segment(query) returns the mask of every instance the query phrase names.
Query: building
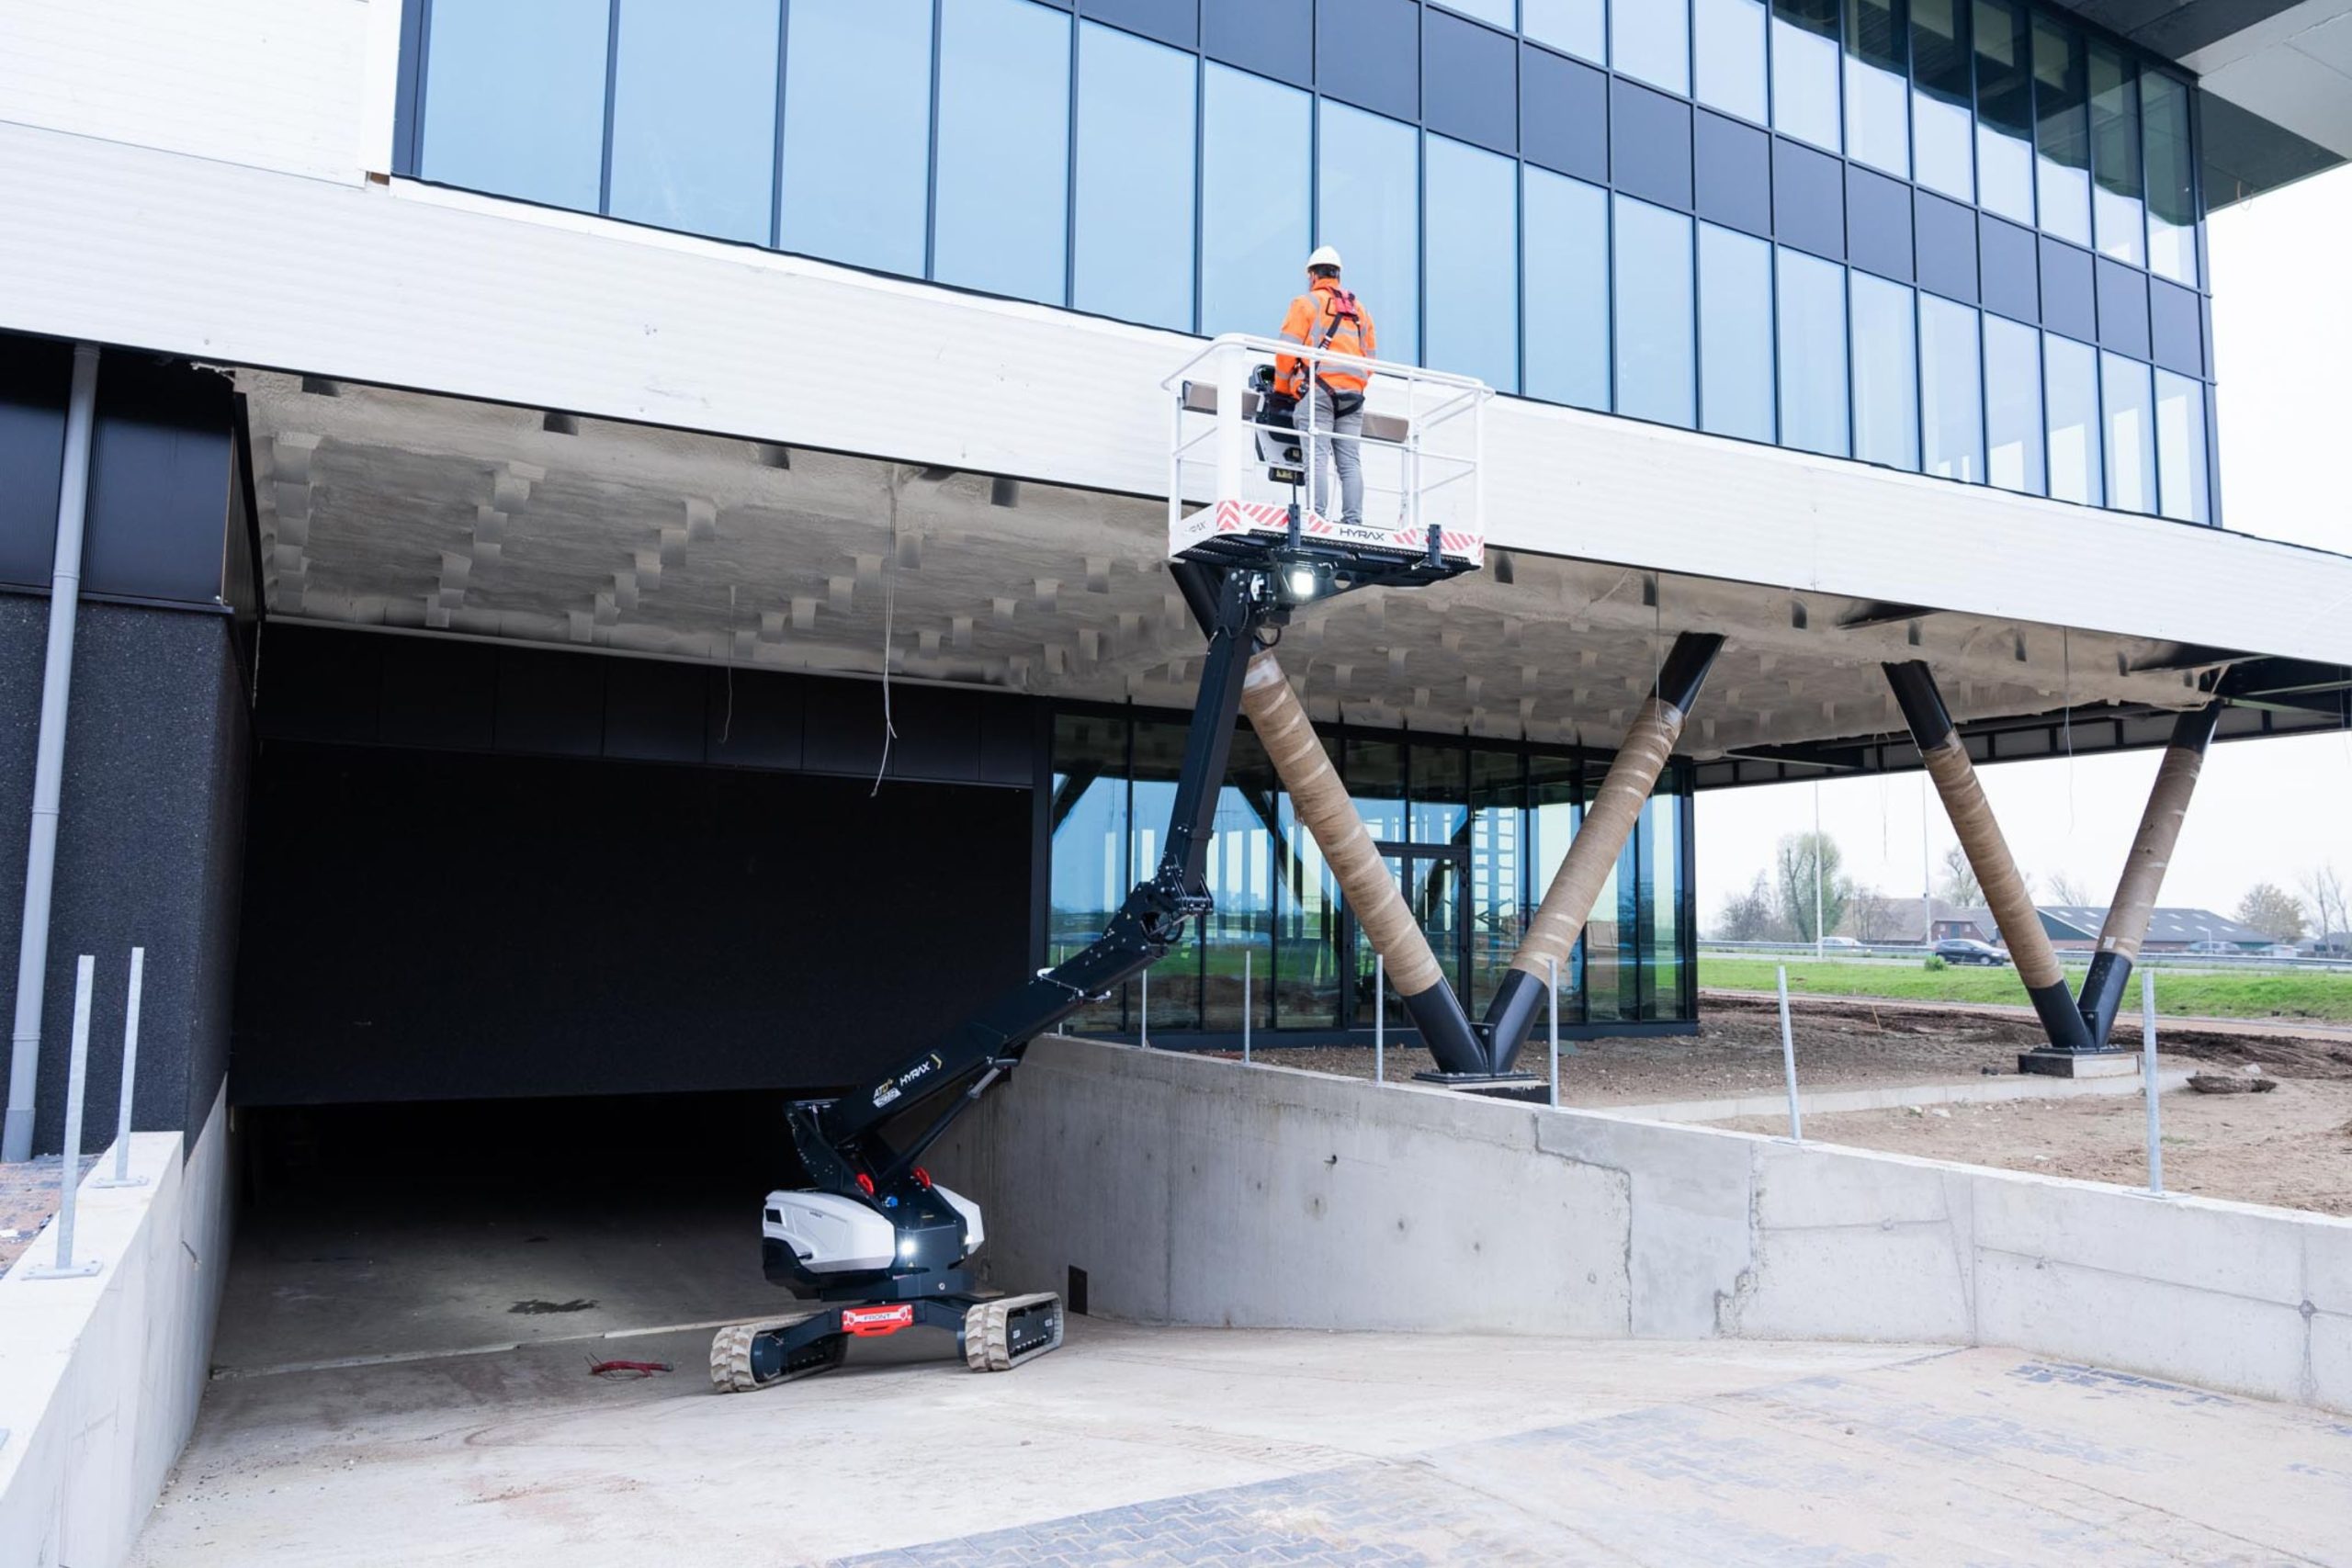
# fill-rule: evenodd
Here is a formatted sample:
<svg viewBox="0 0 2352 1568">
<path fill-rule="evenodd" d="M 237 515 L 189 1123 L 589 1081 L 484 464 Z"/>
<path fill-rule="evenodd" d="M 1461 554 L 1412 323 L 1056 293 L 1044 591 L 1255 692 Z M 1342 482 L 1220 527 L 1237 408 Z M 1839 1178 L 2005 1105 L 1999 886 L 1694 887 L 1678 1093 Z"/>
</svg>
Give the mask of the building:
<svg viewBox="0 0 2352 1568">
<path fill-rule="evenodd" d="M 1164 569 L 1170 381 L 1211 334 L 1273 328 L 1313 243 L 1339 246 L 1390 359 L 1484 378 L 1485 572 L 1416 599 L 1355 595 L 1292 630 L 1290 668 L 1468 1005 L 1478 1010 L 1676 633 L 1728 639 L 1565 981 L 1575 1029 L 1687 1031 L 1694 1021 L 1693 791 L 1919 763 L 1881 666 L 1925 660 L 1978 761 L 2164 743 L 2175 713 L 2221 698 L 2227 739 L 2341 725 L 2352 640 L 2345 617 L 2280 613 L 2352 595 L 2352 560 L 2231 533 L 2217 459 L 2204 214 L 2352 152 L 2341 99 L 2303 88 L 2274 6 L 1803 3 L 1337 0 L 429 0 L 18 3 L 0 22 L 0 948 L 19 952 L 42 713 L 63 722 L 55 891 L 23 976 L 10 1114 L 40 1149 L 60 1145 L 75 954 L 99 956 L 93 1039 L 119 1038 L 126 950 L 147 950 L 140 1125 L 203 1129 L 218 1108 L 585 1097 L 850 1083 L 1092 932 L 1154 849 L 1200 646 Z M 1368 1035 L 1371 958 L 1246 735 L 1219 815 L 1213 919 L 1150 978 L 1080 1020 L 1089 1032 L 1213 1044 L 1254 1029 L 1303 1041 Z M 58 571 L 78 575 L 70 694 L 41 680 Z M 85 547 L 58 558 L 60 518 L 86 498 Z"/>
<path fill-rule="evenodd" d="M 2143 953 L 2213 953 L 2216 949 L 2199 944 L 2219 943 L 2244 953 L 2260 953 L 2274 945 L 2274 939 L 2243 923 L 2206 909 L 2182 907 L 2159 907 L 2153 910 Z M 2093 950 L 2109 910 L 2097 907 L 2048 906 L 2039 910 L 2054 946 L 2062 950 Z"/>
</svg>

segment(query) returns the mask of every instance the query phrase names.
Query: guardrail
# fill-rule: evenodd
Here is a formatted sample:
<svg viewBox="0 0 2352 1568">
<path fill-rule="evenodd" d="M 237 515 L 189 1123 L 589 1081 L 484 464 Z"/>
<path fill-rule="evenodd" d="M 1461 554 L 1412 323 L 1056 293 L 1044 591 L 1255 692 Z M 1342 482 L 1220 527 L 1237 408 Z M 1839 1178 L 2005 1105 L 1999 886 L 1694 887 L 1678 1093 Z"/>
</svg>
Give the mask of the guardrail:
<svg viewBox="0 0 2352 1568">
<path fill-rule="evenodd" d="M 1699 953 L 1747 956 L 1791 956 L 1826 959 L 1923 959 L 1934 951 L 1930 945 L 1916 943 L 1824 943 L 1817 952 L 1813 943 L 1784 942 L 1743 942 L 1702 940 L 1698 944 Z M 2321 973 L 2352 972 L 2352 958 L 2304 957 L 2236 953 L 2222 954 L 2145 952 L 2134 962 L 2137 968 L 2309 971 Z M 2093 953 L 2090 949 L 2058 949 L 2062 963 L 2080 967 L 2087 964 Z"/>
</svg>

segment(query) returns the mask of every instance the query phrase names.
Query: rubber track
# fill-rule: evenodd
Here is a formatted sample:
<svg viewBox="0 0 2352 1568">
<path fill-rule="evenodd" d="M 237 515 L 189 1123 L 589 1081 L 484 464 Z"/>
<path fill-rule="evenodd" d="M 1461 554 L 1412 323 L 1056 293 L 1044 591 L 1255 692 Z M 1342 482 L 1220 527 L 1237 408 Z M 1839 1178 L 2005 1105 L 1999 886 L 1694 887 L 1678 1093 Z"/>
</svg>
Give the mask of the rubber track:
<svg viewBox="0 0 2352 1568">
<path fill-rule="evenodd" d="M 747 1393 L 829 1369 L 822 1364 L 787 1374 L 764 1384 L 758 1381 L 752 1368 L 752 1351 L 754 1341 L 763 1333 L 786 1328 L 819 1314 L 813 1312 L 733 1325 L 718 1330 L 713 1338 L 708 1363 L 715 1393 Z"/>
<path fill-rule="evenodd" d="M 965 1354 L 968 1368 L 975 1371 L 1005 1371 L 1017 1364 L 1011 1348 L 1011 1316 L 1020 1310 L 1049 1303 L 1055 1305 L 1054 1329 L 1050 1341 L 1024 1351 L 1018 1359 L 1021 1363 L 1058 1348 L 1062 1342 L 1065 1319 L 1057 1294 L 1046 1292 L 1000 1298 L 977 1304 L 967 1313 L 964 1337 Z"/>
</svg>

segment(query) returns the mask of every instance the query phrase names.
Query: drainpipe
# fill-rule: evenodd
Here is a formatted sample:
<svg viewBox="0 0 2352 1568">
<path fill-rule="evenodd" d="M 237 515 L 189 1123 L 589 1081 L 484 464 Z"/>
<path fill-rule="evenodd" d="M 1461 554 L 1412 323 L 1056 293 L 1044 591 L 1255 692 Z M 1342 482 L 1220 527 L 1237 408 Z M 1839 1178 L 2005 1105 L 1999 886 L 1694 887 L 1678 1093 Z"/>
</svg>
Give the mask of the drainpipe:
<svg viewBox="0 0 2352 1568">
<path fill-rule="evenodd" d="M 6 1118 L 0 1128 L 0 1163 L 22 1162 L 31 1157 L 38 1069 L 74 645 L 84 543 L 99 349 L 84 342 L 75 347 L 64 443 L 26 874 Z"/>
</svg>

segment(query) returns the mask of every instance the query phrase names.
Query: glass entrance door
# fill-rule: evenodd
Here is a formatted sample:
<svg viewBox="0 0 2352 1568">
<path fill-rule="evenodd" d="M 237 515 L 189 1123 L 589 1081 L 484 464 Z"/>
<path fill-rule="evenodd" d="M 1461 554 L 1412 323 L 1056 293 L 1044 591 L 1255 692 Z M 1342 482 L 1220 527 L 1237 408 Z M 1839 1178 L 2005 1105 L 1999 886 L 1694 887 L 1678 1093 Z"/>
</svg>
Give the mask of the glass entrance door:
<svg viewBox="0 0 2352 1568">
<path fill-rule="evenodd" d="M 1446 982 L 1461 995 L 1468 965 L 1471 931 L 1465 910 L 1470 853 L 1465 846 L 1383 842 L 1376 845 L 1430 942 Z M 1354 1027 L 1370 1028 L 1374 1024 L 1376 956 L 1350 909 L 1346 917 L 1345 939 L 1350 955 L 1348 1016 Z M 1387 1022 L 1392 1031 L 1408 1026 L 1392 989 Z"/>
</svg>

